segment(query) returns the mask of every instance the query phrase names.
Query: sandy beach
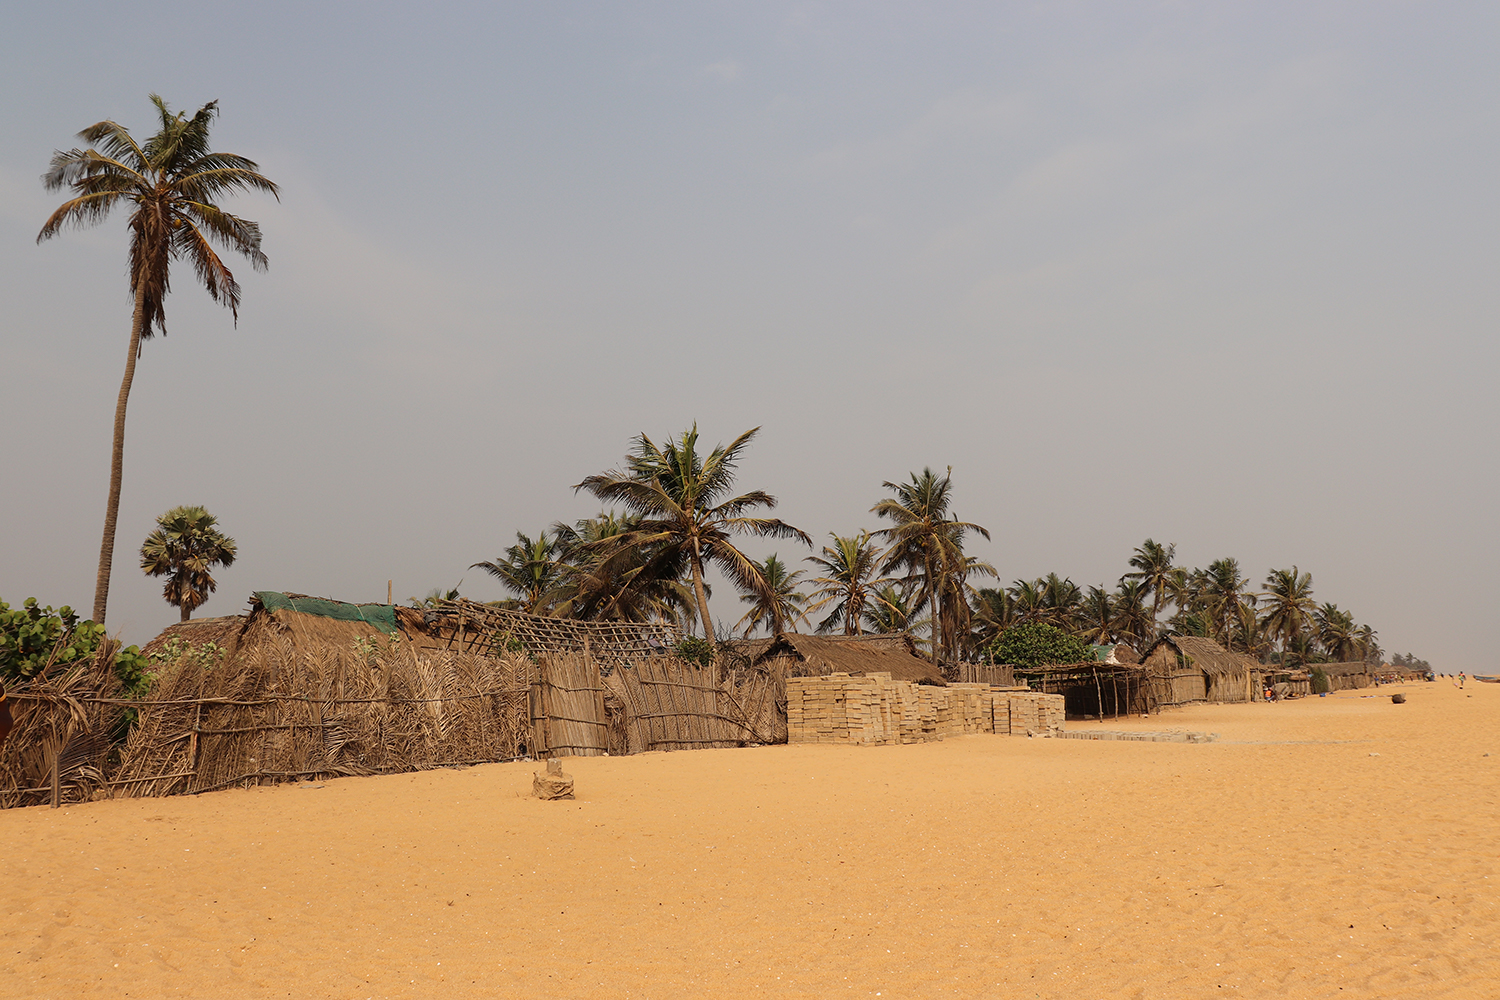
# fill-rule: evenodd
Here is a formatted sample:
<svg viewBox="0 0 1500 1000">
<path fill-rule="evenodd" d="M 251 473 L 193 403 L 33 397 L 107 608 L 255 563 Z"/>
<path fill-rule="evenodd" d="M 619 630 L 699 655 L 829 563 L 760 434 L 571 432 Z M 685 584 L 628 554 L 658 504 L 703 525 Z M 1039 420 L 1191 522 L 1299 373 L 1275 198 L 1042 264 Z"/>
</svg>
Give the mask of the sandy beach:
<svg viewBox="0 0 1500 1000">
<path fill-rule="evenodd" d="M 1500 686 L 1439 680 L 1268 705 L 1202 706 L 1101 728 L 1216 731 L 1217 743 L 1101 742 L 975 735 L 925 745 L 879 747 L 789 746 L 566 760 L 580 794 L 575 802 L 542 802 L 529 797 L 533 762 L 1 813 L 9 876 L 3 907 L 0 994 L 33 997 L 1068 997 L 1493 997 L 1500 973 Z"/>
</svg>

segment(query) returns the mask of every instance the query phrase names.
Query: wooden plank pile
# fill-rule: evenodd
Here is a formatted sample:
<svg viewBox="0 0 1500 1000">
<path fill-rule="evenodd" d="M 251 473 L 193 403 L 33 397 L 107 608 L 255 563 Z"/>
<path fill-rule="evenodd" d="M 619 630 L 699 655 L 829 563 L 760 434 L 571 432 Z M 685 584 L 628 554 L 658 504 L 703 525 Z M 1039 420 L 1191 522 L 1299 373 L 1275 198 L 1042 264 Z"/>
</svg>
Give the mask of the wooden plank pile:
<svg viewBox="0 0 1500 1000">
<path fill-rule="evenodd" d="M 906 744 L 939 740 L 947 736 L 980 733 L 1027 735 L 1060 731 L 1063 726 L 1063 698 L 1059 695 L 993 688 L 982 684 L 961 684 L 939 687 L 892 680 L 886 672 L 857 677 L 837 672 L 823 677 L 787 677 L 788 743 L 846 743 L 859 745 Z"/>
</svg>

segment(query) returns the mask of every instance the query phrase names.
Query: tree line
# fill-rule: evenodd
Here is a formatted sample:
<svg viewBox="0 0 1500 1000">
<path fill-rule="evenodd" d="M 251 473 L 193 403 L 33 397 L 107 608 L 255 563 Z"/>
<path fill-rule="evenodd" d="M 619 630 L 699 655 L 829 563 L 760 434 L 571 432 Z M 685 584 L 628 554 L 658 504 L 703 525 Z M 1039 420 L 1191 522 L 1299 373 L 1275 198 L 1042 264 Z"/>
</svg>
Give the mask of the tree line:
<svg viewBox="0 0 1500 1000">
<path fill-rule="evenodd" d="M 1005 631 L 1021 624 L 1046 624 L 1092 644 L 1126 643 L 1141 651 L 1165 633 L 1202 636 L 1266 662 L 1295 664 L 1380 658 L 1377 632 L 1337 605 L 1314 599 L 1311 574 L 1296 568 L 1271 570 L 1258 588 L 1230 556 L 1196 569 L 1177 565 L 1175 545 L 1149 539 L 1134 549 L 1116 586 L 1081 586 L 1055 573 L 1005 586 L 979 586 L 999 573 L 964 549 L 973 536 L 990 537 L 988 530 L 953 513 L 952 467 L 940 475 L 929 468 L 881 485 L 885 493 L 868 509 L 884 526 L 841 535 L 835 532 L 797 569 L 778 552 L 756 561 L 738 548 L 736 536 L 783 539 L 814 547 L 807 532 L 766 514 L 778 501 L 764 490 L 734 491 L 735 468 L 759 427 L 705 453 L 696 425 L 661 444 L 640 434 L 621 467 L 587 477 L 573 488 L 614 506 L 572 523 L 557 522 L 533 535 L 522 532 L 498 557 L 471 565 L 494 576 L 510 595 L 498 604 L 535 614 L 582 619 L 642 622 L 668 619 L 705 638 L 805 630 L 850 635 L 908 632 L 934 661 L 981 659 Z M 744 613 L 732 627 L 714 624 L 705 570 L 716 566 L 736 592 Z"/>
</svg>

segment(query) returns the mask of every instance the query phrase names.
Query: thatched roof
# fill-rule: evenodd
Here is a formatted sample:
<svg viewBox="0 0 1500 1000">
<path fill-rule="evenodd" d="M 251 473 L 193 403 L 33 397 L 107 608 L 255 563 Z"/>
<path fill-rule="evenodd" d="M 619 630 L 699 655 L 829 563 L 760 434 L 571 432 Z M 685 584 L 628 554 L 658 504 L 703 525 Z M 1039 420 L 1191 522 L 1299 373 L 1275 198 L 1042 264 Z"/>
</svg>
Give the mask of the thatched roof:
<svg viewBox="0 0 1500 1000">
<path fill-rule="evenodd" d="M 1124 643 L 1098 644 L 1091 645 L 1096 658 L 1100 662 L 1113 665 L 1117 664 L 1121 665 L 1138 664 L 1142 658 L 1130 646 Z"/>
<path fill-rule="evenodd" d="M 734 644 L 735 650 L 746 656 L 752 664 L 778 657 L 788 657 L 799 661 L 818 674 L 838 672 L 856 674 L 889 672 L 893 680 L 943 682 L 942 673 L 934 664 L 917 656 L 912 638 L 906 633 L 859 636 L 824 636 L 784 632 L 767 639 L 743 640 Z"/>
<path fill-rule="evenodd" d="M 1145 662 L 1161 645 L 1168 645 L 1189 659 L 1192 665 L 1212 676 L 1224 676 L 1262 670 L 1262 665 L 1249 656 L 1226 650 L 1213 640 L 1202 637 L 1169 635 L 1158 639 L 1141 659 Z"/>
<path fill-rule="evenodd" d="M 294 648 L 303 651 L 350 648 L 358 640 L 401 638 L 410 645 L 422 648 L 439 648 L 444 645 L 425 623 L 422 610 L 384 605 L 358 605 L 295 594 L 259 592 L 251 597 L 247 614 L 195 620 L 174 624 L 150 641 L 142 651 L 148 655 L 165 652 L 175 641 L 184 647 L 196 649 L 211 641 L 230 655 L 255 648 L 274 639 L 291 643 Z"/>
<path fill-rule="evenodd" d="M 246 615 L 235 615 L 192 620 L 176 623 L 167 628 L 143 647 L 142 653 L 148 656 L 164 652 L 174 640 L 181 646 L 197 648 L 211 642 L 227 650 L 232 650 L 235 646 L 247 620 Z"/>
<path fill-rule="evenodd" d="M 1343 661 L 1308 665 L 1320 669 L 1329 676 L 1342 676 L 1374 673 L 1375 666 L 1365 661 Z"/>
</svg>

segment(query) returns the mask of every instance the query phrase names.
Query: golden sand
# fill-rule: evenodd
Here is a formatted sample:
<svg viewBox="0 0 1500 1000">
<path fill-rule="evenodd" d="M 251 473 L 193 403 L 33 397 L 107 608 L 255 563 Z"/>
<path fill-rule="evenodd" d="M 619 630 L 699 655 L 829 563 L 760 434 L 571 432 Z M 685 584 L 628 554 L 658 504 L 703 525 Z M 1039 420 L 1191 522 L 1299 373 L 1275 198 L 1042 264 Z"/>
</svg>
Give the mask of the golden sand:
<svg viewBox="0 0 1500 1000">
<path fill-rule="evenodd" d="M 1500 685 L 1438 681 L 1270 705 L 1204 706 L 1103 728 L 1212 730 L 1222 737 L 1212 744 L 1097 742 L 976 735 L 925 745 L 877 747 L 796 746 L 566 760 L 580 799 L 547 803 L 530 798 L 530 762 L 170 798 L 0 812 L 9 873 L 0 923 L 0 995 L 20 997 L 1133 997 L 1488 997 L 1500 995 Z"/>
</svg>

